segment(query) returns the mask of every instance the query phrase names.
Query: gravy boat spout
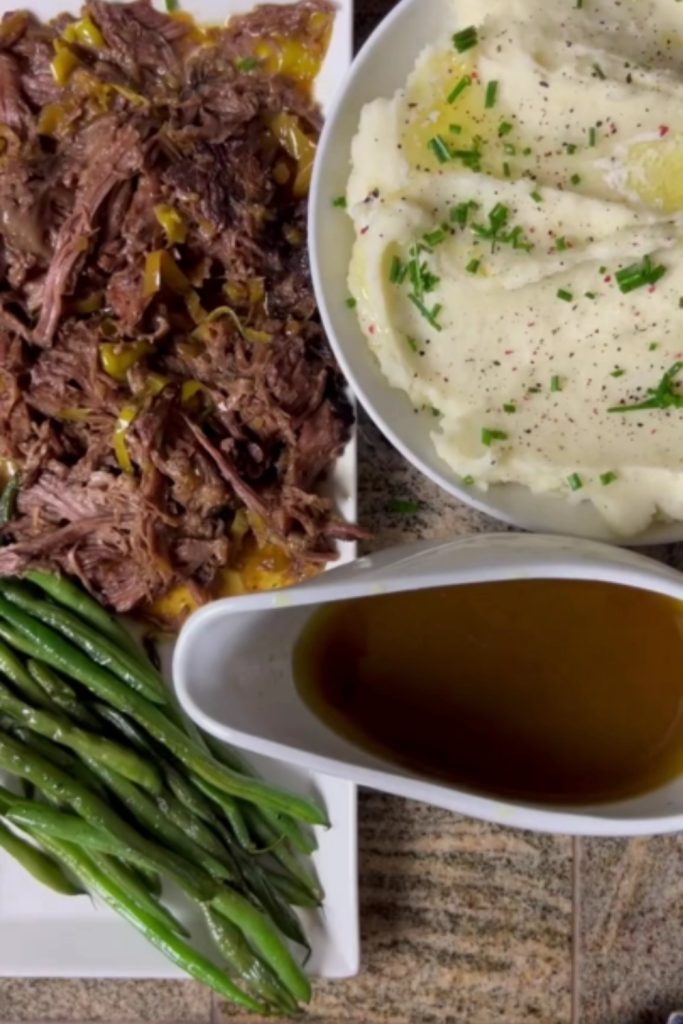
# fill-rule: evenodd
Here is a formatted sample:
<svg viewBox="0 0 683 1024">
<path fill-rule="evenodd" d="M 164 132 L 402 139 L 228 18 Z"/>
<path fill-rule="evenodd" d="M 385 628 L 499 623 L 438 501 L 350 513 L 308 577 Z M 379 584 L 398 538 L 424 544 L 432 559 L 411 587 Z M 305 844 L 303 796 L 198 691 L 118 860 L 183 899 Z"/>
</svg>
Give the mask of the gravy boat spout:
<svg viewBox="0 0 683 1024">
<path fill-rule="evenodd" d="M 245 749 L 318 772 L 345 777 L 361 785 L 421 801 L 492 822 L 541 831 L 589 835 L 620 836 L 665 833 L 683 829 L 683 776 L 641 795 L 611 803 L 576 806 L 536 804 L 498 798 L 424 778 L 356 746 L 327 727 L 305 704 L 295 685 L 292 667 L 293 648 L 307 620 L 323 604 L 361 597 L 444 586 L 523 579 L 578 579 L 614 583 L 683 599 L 683 576 L 677 571 L 626 550 L 571 538 L 509 534 L 479 535 L 446 543 L 421 543 L 373 555 L 325 573 L 313 581 L 284 590 L 220 600 L 193 614 L 181 632 L 174 655 L 174 680 L 181 705 L 198 726 L 219 739 Z M 457 659 L 457 634 L 454 630 L 454 655 Z"/>
</svg>

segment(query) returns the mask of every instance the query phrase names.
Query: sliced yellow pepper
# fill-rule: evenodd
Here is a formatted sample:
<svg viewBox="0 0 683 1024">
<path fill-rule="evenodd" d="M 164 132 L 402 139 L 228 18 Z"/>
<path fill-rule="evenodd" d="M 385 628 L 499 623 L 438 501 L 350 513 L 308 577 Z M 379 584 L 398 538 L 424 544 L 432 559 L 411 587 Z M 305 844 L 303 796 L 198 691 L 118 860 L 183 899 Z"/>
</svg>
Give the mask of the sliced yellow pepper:
<svg viewBox="0 0 683 1024">
<path fill-rule="evenodd" d="M 63 421 L 70 422 L 85 422 L 91 417 L 91 410 L 86 408 L 72 407 L 68 407 L 61 410 L 58 415 L 57 418 Z"/>
<path fill-rule="evenodd" d="M 172 206 L 165 204 L 160 204 L 154 207 L 155 216 L 166 235 L 168 245 L 171 246 L 184 243 L 187 236 L 187 227 L 181 215 Z"/>
<path fill-rule="evenodd" d="M 55 134 L 62 125 L 67 115 L 67 110 L 61 103 L 50 103 L 43 106 L 38 117 L 37 128 L 38 134 L 42 135 L 51 136 Z"/>
<path fill-rule="evenodd" d="M 74 311 L 82 314 L 86 314 L 96 312 L 102 308 L 103 302 L 103 297 L 101 292 L 94 292 L 93 294 L 76 301 L 73 305 Z"/>
<path fill-rule="evenodd" d="M 275 137 L 287 154 L 297 162 L 297 172 L 293 187 L 294 196 L 303 197 L 309 192 L 313 165 L 316 153 L 316 143 L 303 132 L 297 118 L 287 113 L 282 112 L 271 119 L 269 126 Z"/>
<path fill-rule="evenodd" d="M 201 382 L 194 380 L 189 380 L 182 383 L 181 394 L 181 404 L 184 406 L 188 405 L 198 394 L 206 392 L 206 388 Z"/>
<path fill-rule="evenodd" d="M 66 85 L 74 68 L 79 64 L 78 59 L 68 45 L 59 39 L 54 39 L 53 44 L 55 55 L 51 64 L 51 69 L 55 82 L 60 86 Z"/>
<path fill-rule="evenodd" d="M 157 373 L 150 373 L 145 380 L 145 385 L 142 392 L 144 397 L 154 397 L 160 394 L 170 382 L 169 378 Z"/>
<path fill-rule="evenodd" d="M 244 325 L 233 309 L 227 306 L 222 306 L 215 309 L 203 319 L 199 329 L 193 333 L 197 336 L 201 337 L 201 328 L 212 323 L 224 316 L 229 316 L 233 321 L 239 332 L 244 339 L 254 343 L 268 343 L 272 341 L 272 334 L 250 328 Z"/>
<path fill-rule="evenodd" d="M 143 278 L 143 295 L 148 298 L 160 291 L 163 286 L 171 291 L 183 296 L 189 313 L 195 323 L 199 323 L 207 316 L 196 291 L 189 280 L 180 269 L 171 255 L 165 250 L 156 250 L 146 256 L 145 268 Z"/>
<path fill-rule="evenodd" d="M 98 27 L 88 15 L 78 21 L 68 24 L 62 34 L 63 39 L 69 43 L 75 43 L 85 47 L 96 49 L 104 47 L 105 43 L 104 37 Z"/>
<path fill-rule="evenodd" d="M 108 88 L 116 92 L 137 106 L 149 106 L 149 101 L 139 93 L 128 87 L 117 83 L 108 83 L 107 88 Z"/>
<path fill-rule="evenodd" d="M 102 343 L 99 348 L 100 361 L 103 369 L 108 375 L 120 382 L 126 381 L 128 371 L 134 366 L 147 354 L 151 351 L 152 346 L 147 341 L 140 341 L 122 345 L 117 343 L 107 342 Z"/>
<path fill-rule="evenodd" d="M 312 83 L 318 75 L 321 64 L 321 54 L 318 47 L 312 45 L 305 40 L 291 39 L 280 36 L 275 36 L 268 40 L 258 41 L 254 51 L 256 56 L 270 74 L 279 74 L 293 79 L 305 85 Z"/>
<path fill-rule="evenodd" d="M 132 405 L 128 405 L 123 407 L 120 411 L 116 424 L 113 437 L 113 446 L 117 461 L 122 471 L 130 475 L 133 474 L 134 468 L 128 450 L 126 440 L 126 435 L 131 425 L 138 415 L 138 409 Z"/>
</svg>

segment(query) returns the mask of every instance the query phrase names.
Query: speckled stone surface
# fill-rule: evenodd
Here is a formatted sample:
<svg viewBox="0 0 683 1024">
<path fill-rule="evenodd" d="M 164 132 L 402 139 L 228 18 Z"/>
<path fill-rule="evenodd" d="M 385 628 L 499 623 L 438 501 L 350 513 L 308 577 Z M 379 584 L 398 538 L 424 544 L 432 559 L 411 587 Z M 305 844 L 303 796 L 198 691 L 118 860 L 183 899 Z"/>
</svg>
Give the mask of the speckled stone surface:
<svg viewBox="0 0 683 1024">
<path fill-rule="evenodd" d="M 314 1024 L 506 1024 L 663 1024 L 669 1012 L 683 1006 L 683 839 L 573 842 L 564 837 L 542 837 L 468 821 L 432 808 L 374 794 L 360 794 L 360 859 L 363 965 L 361 977 L 347 982 L 318 985 L 307 1021 Z M 219 1024 L 247 1019 L 220 1005 L 194 983 L 0 980 L 0 1023 L 105 1021 L 109 1024 Z M 362 416 L 360 428 L 360 518 L 374 532 L 371 549 L 423 538 L 443 538 L 502 527 L 449 498 L 414 472 Z M 394 0 L 357 0 L 357 39 L 362 40 Z M 683 565 L 683 547 L 657 552 L 679 566 Z"/>
</svg>

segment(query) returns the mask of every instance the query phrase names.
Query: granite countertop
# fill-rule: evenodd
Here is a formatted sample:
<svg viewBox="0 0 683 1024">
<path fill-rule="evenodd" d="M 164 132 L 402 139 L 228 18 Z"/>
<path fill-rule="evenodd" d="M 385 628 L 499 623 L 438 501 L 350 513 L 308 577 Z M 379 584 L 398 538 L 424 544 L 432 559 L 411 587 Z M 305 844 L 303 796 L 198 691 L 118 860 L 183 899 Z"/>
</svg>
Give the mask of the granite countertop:
<svg viewBox="0 0 683 1024">
<path fill-rule="evenodd" d="M 501 1019 L 508 1024 L 664 1024 L 668 1013 L 683 1006 L 683 841 L 677 837 L 629 841 L 587 840 L 542 836 L 480 824 L 429 807 L 371 793 L 360 794 L 360 859 L 363 971 L 356 980 L 318 985 L 307 1021 L 316 1024 L 486 1024 Z M 230 1010 L 194 982 L 8 980 L 0 980 L 0 1022 L 106 1022 L 110 1024 L 209 1024 L 248 1019 Z M 418 476 L 363 417 L 360 426 L 360 516 L 375 532 L 373 546 L 382 547 L 421 538 L 442 538 L 501 527 L 449 498 Z M 393 6 L 392 0 L 356 0 L 358 40 Z M 410 517 L 391 512 L 395 498 L 409 499 L 419 509 Z M 672 561 L 680 559 L 680 550 L 665 552 Z"/>
</svg>

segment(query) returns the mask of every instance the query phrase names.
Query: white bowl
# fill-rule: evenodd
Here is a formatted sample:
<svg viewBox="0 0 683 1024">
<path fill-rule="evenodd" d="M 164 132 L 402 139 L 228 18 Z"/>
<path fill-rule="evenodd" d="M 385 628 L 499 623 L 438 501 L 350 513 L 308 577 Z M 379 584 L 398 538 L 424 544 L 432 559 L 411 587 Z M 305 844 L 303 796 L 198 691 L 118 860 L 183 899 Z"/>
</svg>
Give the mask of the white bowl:
<svg viewBox="0 0 683 1024">
<path fill-rule="evenodd" d="M 478 535 L 448 543 L 422 543 L 374 555 L 326 573 L 313 582 L 283 591 L 217 601 L 193 615 L 181 632 L 175 652 L 173 676 L 181 706 L 202 729 L 227 742 L 319 773 L 341 776 L 360 784 L 501 824 L 547 832 L 608 836 L 659 834 L 683 830 L 683 776 L 646 794 L 610 803 L 569 807 L 504 800 L 436 783 L 371 754 L 340 737 L 312 713 L 299 696 L 292 674 L 292 646 L 315 605 L 377 593 L 417 590 L 429 587 L 525 578 L 582 579 L 612 582 L 683 599 L 683 575 L 666 566 L 619 548 L 576 539 L 516 534 Z"/>
<path fill-rule="evenodd" d="M 566 534 L 614 543 L 627 543 L 623 537 L 616 535 L 588 502 L 575 505 L 558 495 L 536 494 L 518 485 L 493 485 L 487 493 L 465 484 L 437 454 L 429 434 L 434 422 L 429 413 L 416 415 L 406 395 L 388 385 L 359 327 L 355 313 L 346 307 L 348 270 L 354 237 L 350 219 L 332 205 L 333 197 L 345 193 L 350 167 L 351 142 L 357 130 L 362 106 L 378 97 L 390 97 L 404 83 L 422 48 L 441 34 L 454 0 L 403 0 L 376 30 L 357 57 L 343 91 L 329 114 L 319 146 L 311 193 L 309 244 L 314 283 L 325 328 L 338 360 L 360 401 L 387 438 L 424 474 L 464 502 L 503 521 L 530 530 Z M 628 543 L 645 544 L 683 541 L 683 522 L 655 524 L 638 536 L 628 538 Z"/>
</svg>

